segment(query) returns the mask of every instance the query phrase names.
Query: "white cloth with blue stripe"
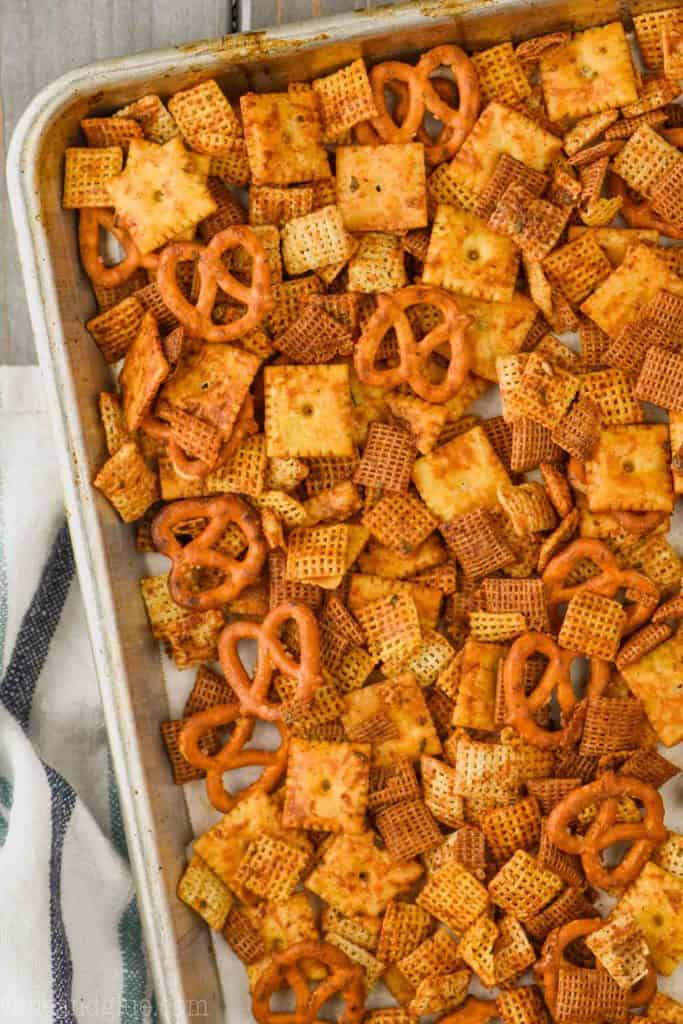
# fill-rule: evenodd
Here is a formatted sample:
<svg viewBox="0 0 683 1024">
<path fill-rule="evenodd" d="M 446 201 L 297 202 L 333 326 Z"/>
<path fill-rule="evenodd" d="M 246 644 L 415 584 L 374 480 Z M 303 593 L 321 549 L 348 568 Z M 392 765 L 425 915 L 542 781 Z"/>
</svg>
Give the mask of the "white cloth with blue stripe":
<svg viewBox="0 0 683 1024">
<path fill-rule="evenodd" d="M 0 367 L 0 913 L 0 1020 L 35 1024 L 101 1021 L 140 1024 L 156 1018 L 108 748 L 101 705 L 63 507 L 61 489 L 38 368 Z"/>
</svg>

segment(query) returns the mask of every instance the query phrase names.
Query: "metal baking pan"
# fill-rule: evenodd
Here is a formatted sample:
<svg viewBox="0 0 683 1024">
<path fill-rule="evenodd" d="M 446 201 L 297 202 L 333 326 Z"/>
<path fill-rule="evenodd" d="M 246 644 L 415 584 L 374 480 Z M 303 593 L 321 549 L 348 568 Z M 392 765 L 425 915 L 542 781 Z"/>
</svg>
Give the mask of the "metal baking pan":
<svg viewBox="0 0 683 1024">
<path fill-rule="evenodd" d="M 111 388 L 113 377 L 83 326 L 96 310 L 89 283 L 80 269 L 74 213 L 60 208 L 64 148 L 76 141 L 81 117 L 110 111 L 154 90 L 164 96 L 215 75 L 230 97 L 246 92 L 285 89 L 289 80 L 311 79 L 362 56 L 372 61 L 402 56 L 449 41 L 473 49 L 565 28 L 585 28 L 647 10 L 675 6 L 668 0 L 648 4 L 609 0 L 426 0 L 419 3 L 358 12 L 93 64 L 66 74 L 41 92 L 26 110 L 13 135 L 8 158 L 9 194 L 32 321 L 62 471 L 67 510 L 92 643 L 146 941 L 162 1020 L 178 1024 L 200 1016 L 209 1022 L 241 1021 L 240 1000 L 223 991 L 207 927 L 174 896 L 192 833 L 183 789 L 173 786 L 159 735 L 159 722 L 170 715 L 159 650 L 151 639 L 137 584 L 145 568 L 129 527 L 124 527 L 109 504 L 92 489 L 90 481 L 107 456 L 95 399 L 100 390 Z"/>
</svg>

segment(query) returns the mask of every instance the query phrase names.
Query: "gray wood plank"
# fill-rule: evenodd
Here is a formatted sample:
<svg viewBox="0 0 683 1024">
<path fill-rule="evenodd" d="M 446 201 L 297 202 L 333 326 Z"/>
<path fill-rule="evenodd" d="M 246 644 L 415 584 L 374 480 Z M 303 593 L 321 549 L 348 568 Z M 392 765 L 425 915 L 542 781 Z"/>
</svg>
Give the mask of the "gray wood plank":
<svg viewBox="0 0 683 1024">
<path fill-rule="evenodd" d="M 3 166 L 9 138 L 19 116 L 33 96 L 45 85 L 67 70 L 96 60 L 225 34 L 230 31 L 230 0 L 124 0 L 0 0 L 0 158 Z M 0 363 L 18 365 L 35 362 L 35 354 L 11 224 L 3 174 L 0 196 Z"/>
</svg>

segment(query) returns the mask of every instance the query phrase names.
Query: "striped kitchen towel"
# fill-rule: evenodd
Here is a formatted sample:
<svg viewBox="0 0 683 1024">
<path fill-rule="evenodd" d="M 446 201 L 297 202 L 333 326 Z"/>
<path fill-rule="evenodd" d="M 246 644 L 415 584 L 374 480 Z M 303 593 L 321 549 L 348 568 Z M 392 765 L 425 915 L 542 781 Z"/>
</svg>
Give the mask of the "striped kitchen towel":
<svg viewBox="0 0 683 1024">
<path fill-rule="evenodd" d="M 38 369 L 0 367 L 0 914 L 0 1020 L 36 1024 L 71 1024 L 95 1021 L 143 1024 L 156 1018 L 118 802 L 80 592 L 61 497 L 61 489 Z"/>
</svg>

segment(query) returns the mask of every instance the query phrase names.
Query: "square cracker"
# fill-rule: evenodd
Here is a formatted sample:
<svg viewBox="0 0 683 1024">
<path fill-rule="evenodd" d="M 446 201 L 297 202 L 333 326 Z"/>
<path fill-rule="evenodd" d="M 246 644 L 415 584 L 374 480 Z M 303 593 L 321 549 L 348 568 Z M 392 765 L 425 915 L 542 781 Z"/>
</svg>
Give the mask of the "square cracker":
<svg viewBox="0 0 683 1024">
<path fill-rule="evenodd" d="M 417 489 L 428 508 L 443 522 L 480 507 L 495 508 L 498 504 L 497 492 L 499 487 L 508 485 L 510 481 L 508 474 L 492 446 L 483 428 L 477 426 L 416 461 L 413 470 L 413 479 Z"/>
<path fill-rule="evenodd" d="M 425 284 L 436 285 L 469 297 L 501 302 L 510 302 L 513 297 L 519 262 L 519 251 L 510 239 L 495 232 L 475 214 L 441 203 L 437 208 L 422 278 Z"/>
<path fill-rule="evenodd" d="M 496 360 L 498 356 L 520 352 L 537 313 L 534 303 L 524 295 L 515 292 L 509 302 L 490 302 L 469 297 L 459 297 L 458 304 L 464 312 L 472 316 L 473 321 L 466 330 L 466 335 L 472 346 L 472 371 L 479 376 L 497 383 Z"/>
<path fill-rule="evenodd" d="M 635 663 L 624 667 L 621 671 L 632 693 L 643 702 L 647 718 L 662 744 L 671 747 L 683 740 L 683 704 L 680 697 L 683 692 L 683 633 L 678 633 L 643 656 Z"/>
<path fill-rule="evenodd" d="M 239 99 L 243 118 L 245 138 L 252 180 L 255 185 L 281 185 L 313 181 L 331 176 L 328 157 L 322 141 L 322 130 L 315 94 L 311 91 L 298 91 L 294 93 L 245 94 Z"/>
<path fill-rule="evenodd" d="M 207 186 L 210 157 L 189 152 L 177 135 L 162 145 L 142 139 L 131 139 L 125 170 L 108 183 L 108 192 L 118 220 L 130 233 L 142 253 L 150 252 L 178 235 L 193 228 L 202 220 L 214 213 L 218 207 Z"/>
<path fill-rule="evenodd" d="M 628 42 L 621 21 L 576 33 L 568 44 L 551 49 L 540 61 L 541 82 L 549 119 L 556 122 L 580 118 L 595 113 L 635 102 L 637 98 L 637 85 Z"/>
<path fill-rule="evenodd" d="M 635 320 L 641 307 L 650 301 L 663 289 L 679 296 L 683 295 L 683 281 L 659 257 L 656 250 L 644 244 L 638 244 L 629 249 L 622 263 L 610 275 L 581 305 L 581 310 L 611 338 L 616 339 L 626 323 Z"/>
<path fill-rule="evenodd" d="M 380 847 L 376 835 L 369 830 L 359 835 L 339 835 L 334 837 L 326 848 L 322 857 L 306 881 L 305 886 L 347 917 L 359 914 L 380 915 L 395 896 L 410 889 L 422 873 L 422 866 L 416 861 L 403 861 L 394 859 L 386 850 Z"/>
<path fill-rule="evenodd" d="M 284 807 L 282 822 L 287 827 L 292 827 L 358 834 L 364 832 L 364 821 L 368 795 L 371 746 L 367 743 L 341 743 L 308 741 L 304 739 L 292 738 L 289 745 Z"/>
<path fill-rule="evenodd" d="M 327 365 L 288 365 L 268 366 L 265 370 L 265 427 L 268 457 L 286 457 L 351 456 L 355 452 L 351 431 L 351 401 L 349 383 L 349 370 L 346 364 Z"/>
<path fill-rule="evenodd" d="M 336 149 L 336 176 L 337 200 L 346 228 L 351 231 L 402 231 L 427 226 L 426 180 L 423 145 L 419 142 L 376 146 L 343 146 Z"/>
<path fill-rule="evenodd" d="M 359 608 L 384 596 L 406 592 L 412 596 L 416 607 L 421 629 L 426 631 L 436 629 L 440 610 L 442 595 L 438 589 L 407 580 L 391 579 L 382 576 L 363 573 L 353 573 L 350 577 L 349 593 L 347 602 L 349 610 L 355 615 Z"/>
<path fill-rule="evenodd" d="M 538 171 L 545 171 L 562 150 L 562 140 L 544 129 L 536 122 L 499 102 L 492 102 L 482 111 L 477 122 L 454 159 L 448 167 L 449 176 L 459 184 L 478 194 L 482 193 L 495 170 L 499 157 L 504 153 Z"/>
<path fill-rule="evenodd" d="M 208 864 L 212 871 L 240 896 L 239 886 L 235 879 L 241 862 L 251 841 L 266 835 L 283 841 L 308 853 L 312 854 L 312 845 L 302 830 L 288 829 L 281 824 L 281 799 L 277 796 L 264 794 L 261 790 L 256 790 L 237 804 L 215 825 L 194 842 L 195 852 Z M 254 902 L 248 898 L 245 902 Z"/>
<path fill-rule="evenodd" d="M 652 862 L 648 862 L 641 873 L 628 889 L 617 905 L 615 913 L 630 912 L 640 926 L 649 947 L 655 969 L 665 976 L 671 975 L 683 957 L 683 915 L 680 910 L 683 903 L 683 878 L 671 875 Z"/>
<path fill-rule="evenodd" d="M 438 755 L 441 751 L 441 745 L 425 702 L 424 694 L 412 673 L 405 673 L 366 687 L 345 695 L 346 713 L 341 717 L 347 734 L 351 735 L 368 720 L 381 716 L 387 719 L 393 726 L 394 736 L 372 744 L 373 766 L 389 767 L 399 760 L 418 760 L 423 754 Z"/>
<path fill-rule="evenodd" d="M 173 375 L 161 390 L 160 398 L 182 410 L 215 426 L 228 438 L 232 430 L 237 416 L 261 361 L 256 355 L 227 344 L 208 344 L 183 356 Z"/>
<path fill-rule="evenodd" d="M 613 426 L 602 430 L 594 457 L 586 463 L 587 493 L 590 512 L 624 511 L 660 511 L 670 513 L 673 509 L 674 498 L 670 458 L 668 429 L 666 424 L 634 424 Z"/>
</svg>

